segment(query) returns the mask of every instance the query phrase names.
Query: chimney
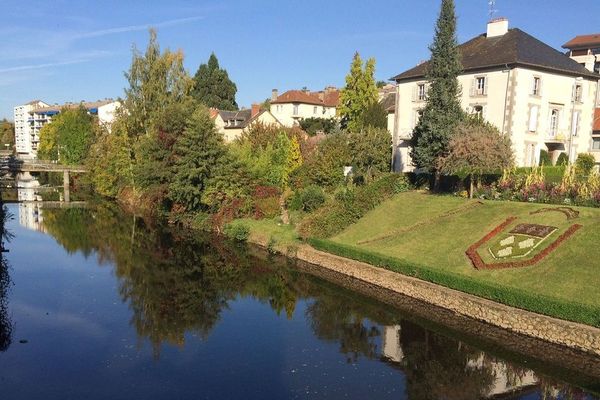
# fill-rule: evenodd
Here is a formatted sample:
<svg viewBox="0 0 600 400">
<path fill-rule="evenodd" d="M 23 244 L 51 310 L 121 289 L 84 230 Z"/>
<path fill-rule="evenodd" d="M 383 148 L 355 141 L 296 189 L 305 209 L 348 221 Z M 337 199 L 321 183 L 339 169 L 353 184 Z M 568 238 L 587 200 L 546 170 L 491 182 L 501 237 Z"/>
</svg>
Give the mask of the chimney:
<svg viewBox="0 0 600 400">
<path fill-rule="evenodd" d="M 319 100 L 324 101 L 325 93 L 324 91 L 320 91 L 319 90 L 318 95 Z"/>
<path fill-rule="evenodd" d="M 488 22 L 487 27 L 487 38 L 502 36 L 508 32 L 508 19 L 504 18 L 498 18 L 492 20 Z"/>
<path fill-rule="evenodd" d="M 311 93 L 310 92 L 309 90 L 305 85 L 302 89 L 303 92 L 307 94 Z"/>
<path fill-rule="evenodd" d="M 260 111 L 261 105 L 257 103 L 253 103 L 251 107 L 251 118 L 254 118 Z"/>
<path fill-rule="evenodd" d="M 277 100 L 278 96 L 278 89 L 272 89 L 272 92 L 271 101 L 273 101 Z"/>
</svg>

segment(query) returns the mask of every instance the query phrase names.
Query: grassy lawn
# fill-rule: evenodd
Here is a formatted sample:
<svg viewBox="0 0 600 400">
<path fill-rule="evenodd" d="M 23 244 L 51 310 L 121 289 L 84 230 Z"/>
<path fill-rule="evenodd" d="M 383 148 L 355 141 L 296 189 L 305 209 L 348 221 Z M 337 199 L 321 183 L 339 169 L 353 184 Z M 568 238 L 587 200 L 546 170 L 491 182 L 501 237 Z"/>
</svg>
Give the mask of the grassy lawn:
<svg viewBox="0 0 600 400">
<path fill-rule="evenodd" d="M 250 218 L 246 218 L 233 221 L 232 224 L 242 224 L 250 228 L 250 239 L 252 242 L 267 243 L 272 239 L 276 241 L 275 245 L 278 250 L 283 251 L 289 246 L 294 245 L 298 245 L 300 242 L 297 233 L 291 225 L 282 224 L 279 218 L 257 220 Z"/>
<path fill-rule="evenodd" d="M 513 288 L 534 297 L 549 298 L 564 302 L 587 305 L 600 310 L 600 258 L 597 254 L 600 240 L 600 209 L 572 207 L 579 212 L 579 217 L 570 221 L 562 214 L 553 212 L 530 215 L 530 212 L 546 207 L 557 207 L 549 205 L 509 202 L 477 201 L 448 196 L 438 196 L 417 192 L 407 192 L 395 196 L 370 212 L 358 222 L 329 240 L 351 248 L 389 257 L 426 267 L 437 273 L 461 276 L 487 285 Z M 534 266 L 499 270 L 476 270 L 464 253 L 469 247 L 511 216 L 519 217 L 511 227 L 523 222 L 558 227 L 557 231 L 552 233 L 533 250 L 533 254 L 548 246 L 564 229 L 574 223 L 584 226 L 554 251 Z M 498 244 L 492 241 L 481 248 L 479 252 L 486 262 L 494 262 L 488 248 L 498 251 Z M 498 234 L 498 240 L 508 236 Z M 516 241 L 521 240 L 517 234 Z"/>
</svg>

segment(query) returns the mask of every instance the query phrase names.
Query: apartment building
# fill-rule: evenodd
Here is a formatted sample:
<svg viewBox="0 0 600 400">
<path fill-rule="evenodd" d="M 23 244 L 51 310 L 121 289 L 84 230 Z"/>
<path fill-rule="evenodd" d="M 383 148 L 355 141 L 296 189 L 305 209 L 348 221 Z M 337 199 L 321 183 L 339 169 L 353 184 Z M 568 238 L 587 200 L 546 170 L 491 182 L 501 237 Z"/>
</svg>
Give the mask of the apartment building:
<svg viewBox="0 0 600 400">
<path fill-rule="evenodd" d="M 599 75 L 546 44 L 519 29 L 509 29 L 507 19 L 495 19 L 488 24 L 487 32 L 472 39 L 459 46 L 462 57 L 463 72 L 458 78 L 461 88 L 460 101 L 463 108 L 467 113 L 478 115 L 494 125 L 503 133 L 510 136 L 518 166 L 531 166 L 538 164 L 540 151 L 547 150 L 555 161 L 561 153 L 566 153 L 571 160 L 575 159 L 578 153 L 589 152 L 593 146 L 592 131 Z M 395 170 L 410 171 L 414 169 L 410 159 L 410 140 L 427 98 L 428 83 L 424 77 L 429 63 L 425 62 L 394 77 L 397 87 L 394 135 Z M 600 163 L 600 151 L 597 159 Z"/>
<path fill-rule="evenodd" d="M 20 158 L 31 159 L 36 157 L 39 144 L 41 128 L 51 122 L 53 117 L 60 113 L 63 109 L 75 108 L 82 106 L 87 109 L 89 113 L 98 116 L 98 123 L 110 130 L 110 126 L 114 119 L 116 111 L 120 105 L 120 102 L 110 99 L 106 99 L 93 102 L 69 103 L 59 105 L 57 104 L 51 105 L 39 100 L 35 100 L 23 105 L 18 106 L 14 108 L 15 133 L 15 141 L 17 154 Z"/>
</svg>

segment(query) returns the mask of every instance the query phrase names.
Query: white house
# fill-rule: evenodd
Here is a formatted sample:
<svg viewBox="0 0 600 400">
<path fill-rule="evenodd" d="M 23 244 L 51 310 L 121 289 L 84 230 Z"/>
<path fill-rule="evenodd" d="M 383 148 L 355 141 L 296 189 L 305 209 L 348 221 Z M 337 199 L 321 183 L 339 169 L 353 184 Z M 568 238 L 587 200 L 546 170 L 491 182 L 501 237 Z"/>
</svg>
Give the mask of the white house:
<svg viewBox="0 0 600 400">
<path fill-rule="evenodd" d="M 120 102 L 110 99 L 93 102 L 69 103 L 61 105 L 50 105 L 39 100 L 35 100 L 24 105 L 18 106 L 14 108 L 15 131 L 15 140 L 17 155 L 22 158 L 35 158 L 37 154 L 37 150 L 39 143 L 39 136 L 41 128 L 51 122 L 53 117 L 61 112 L 61 110 L 68 108 L 76 108 L 82 105 L 91 114 L 98 116 L 98 123 L 110 130 L 110 127 L 114 119 L 116 111 L 120 105 Z"/>
<path fill-rule="evenodd" d="M 462 89 L 460 96 L 461 105 L 468 113 L 478 114 L 494 125 L 503 133 L 511 137 L 517 166 L 531 166 L 538 164 L 540 151 L 547 150 L 555 161 L 561 153 L 566 153 L 572 161 L 578 153 L 589 152 L 592 146 L 592 127 L 599 75 L 590 71 L 565 55 L 519 29 L 508 29 L 508 20 L 498 19 L 490 22 L 487 27 L 487 32 L 476 37 L 459 46 L 462 57 L 463 72 L 458 79 Z M 428 83 L 424 78 L 428 65 L 427 61 L 392 78 L 397 82 L 397 92 L 394 135 L 395 169 L 401 171 L 410 171 L 414 168 L 411 163 L 409 152 L 410 140 L 427 97 Z"/>
<path fill-rule="evenodd" d="M 237 111 L 229 111 L 214 109 L 210 109 L 211 116 L 214 120 L 217 129 L 224 137 L 225 142 L 231 142 L 237 138 L 246 130 L 254 124 L 259 123 L 266 125 L 283 126 L 281 122 L 268 110 L 261 110 L 259 104 L 253 104 L 251 109 L 244 109 Z"/>
<path fill-rule="evenodd" d="M 327 87 L 323 91 L 315 92 L 311 92 L 307 90 L 290 90 L 278 96 L 278 89 L 273 89 L 271 101 L 270 111 L 273 116 L 285 126 L 290 127 L 299 125 L 300 120 L 311 118 L 336 118 L 336 111 L 339 101 L 339 90 L 333 87 Z"/>
</svg>

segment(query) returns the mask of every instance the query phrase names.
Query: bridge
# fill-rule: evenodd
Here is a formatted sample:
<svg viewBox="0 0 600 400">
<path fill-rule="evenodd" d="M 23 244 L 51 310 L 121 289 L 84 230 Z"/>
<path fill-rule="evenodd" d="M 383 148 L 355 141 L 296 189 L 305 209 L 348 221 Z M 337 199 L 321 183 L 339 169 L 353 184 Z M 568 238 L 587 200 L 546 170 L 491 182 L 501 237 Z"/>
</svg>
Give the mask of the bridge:
<svg viewBox="0 0 600 400">
<path fill-rule="evenodd" d="M 63 173 L 63 179 L 64 197 L 66 202 L 69 202 L 70 173 L 86 173 L 87 169 L 81 165 L 63 165 L 52 161 L 36 160 L 20 160 L 11 155 L 11 156 L 3 158 L 0 162 L 0 172 L 6 172 L 15 175 L 18 173 L 27 172 L 52 172 Z"/>
</svg>

